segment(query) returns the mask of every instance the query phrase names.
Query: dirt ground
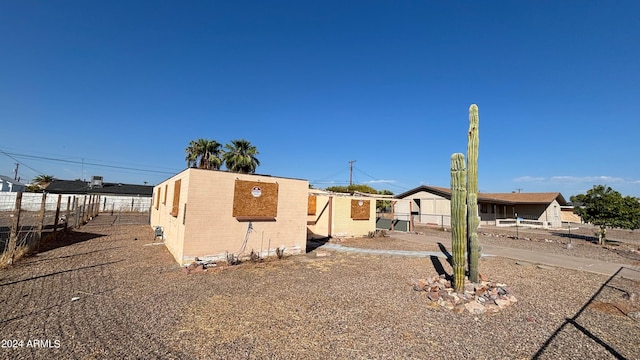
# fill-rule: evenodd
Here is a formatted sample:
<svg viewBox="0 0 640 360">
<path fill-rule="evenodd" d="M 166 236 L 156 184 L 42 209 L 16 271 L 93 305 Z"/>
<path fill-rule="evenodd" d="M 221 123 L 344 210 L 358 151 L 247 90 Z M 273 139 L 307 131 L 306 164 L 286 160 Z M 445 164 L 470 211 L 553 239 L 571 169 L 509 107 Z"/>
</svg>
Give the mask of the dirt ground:
<svg viewBox="0 0 640 360">
<path fill-rule="evenodd" d="M 506 283 L 518 300 L 516 304 L 496 314 L 457 314 L 429 305 L 424 292 L 412 291 L 411 280 L 434 275 L 437 264 L 450 271 L 447 262 L 436 264 L 434 259 L 360 255 L 325 252 L 318 258 L 319 249 L 305 255 L 228 267 L 224 266 L 189 275 L 184 273 L 164 246 L 153 245 L 153 231 L 142 219 L 100 215 L 84 227 L 59 241 L 47 244 L 39 254 L 24 259 L 12 267 L 0 270 L 0 328 L 1 340 L 0 357 L 16 359 L 101 359 L 105 358 L 212 359 L 246 358 L 257 359 L 375 359 L 406 358 L 541 359 L 574 358 L 591 359 L 640 358 L 637 340 L 640 336 L 640 284 L 625 279 L 622 273 L 609 277 L 578 271 L 518 264 L 510 259 L 490 258 L 481 260 L 481 271 L 492 280 Z M 401 248 L 402 242 L 388 237 L 389 245 Z M 554 245 L 541 240 L 536 246 Z M 511 240 L 493 236 L 494 241 Z M 360 239 L 362 247 L 370 240 Z"/>
</svg>

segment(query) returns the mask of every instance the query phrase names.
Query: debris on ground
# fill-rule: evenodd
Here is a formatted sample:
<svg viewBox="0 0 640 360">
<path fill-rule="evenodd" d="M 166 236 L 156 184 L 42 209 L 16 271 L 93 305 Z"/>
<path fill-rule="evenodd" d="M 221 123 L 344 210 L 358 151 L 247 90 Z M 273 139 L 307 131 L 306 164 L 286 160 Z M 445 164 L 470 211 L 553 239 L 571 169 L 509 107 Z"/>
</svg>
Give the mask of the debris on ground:
<svg viewBox="0 0 640 360">
<path fill-rule="evenodd" d="M 196 257 L 194 261 L 187 265 L 182 268 L 184 273 L 188 275 L 189 274 L 207 271 L 207 269 L 216 267 L 219 265 L 215 261 L 207 260 L 201 260 Z"/>
</svg>

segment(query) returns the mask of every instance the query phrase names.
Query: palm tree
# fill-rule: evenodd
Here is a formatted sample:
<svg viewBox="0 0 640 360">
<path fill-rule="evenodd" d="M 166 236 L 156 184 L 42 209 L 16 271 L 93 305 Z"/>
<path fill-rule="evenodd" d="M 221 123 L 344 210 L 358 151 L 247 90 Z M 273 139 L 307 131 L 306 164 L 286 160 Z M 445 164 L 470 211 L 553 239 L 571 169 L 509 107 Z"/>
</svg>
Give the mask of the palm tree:
<svg viewBox="0 0 640 360">
<path fill-rule="evenodd" d="M 259 160 L 255 156 L 259 154 L 256 147 L 254 146 L 248 141 L 244 139 L 240 139 L 238 140 L 232 140 L 230 144 L 225 144 L 226 151 L 223 157 L 228 170 L 234 172 L 252 174 L 260 164 Z"/>
<path fill-rule="evenodd" d="M 222 165 L 222 159 L 223 153 L 222 146 L 218 141 L 199 138 L 201 139 L 190 141 L 189 146 L 185 149 L 187 165 L 189 167 L 197 167 L 201 169 L 219 169 Z"/>
<path fill-rule="evenodd" d="M 54 180 L 55 180 L 54 176 L 41 174 L 32 179 L 32 184 L 37 185 L 40 189 L 44 189 L 45 188 Z"/>
</svg>

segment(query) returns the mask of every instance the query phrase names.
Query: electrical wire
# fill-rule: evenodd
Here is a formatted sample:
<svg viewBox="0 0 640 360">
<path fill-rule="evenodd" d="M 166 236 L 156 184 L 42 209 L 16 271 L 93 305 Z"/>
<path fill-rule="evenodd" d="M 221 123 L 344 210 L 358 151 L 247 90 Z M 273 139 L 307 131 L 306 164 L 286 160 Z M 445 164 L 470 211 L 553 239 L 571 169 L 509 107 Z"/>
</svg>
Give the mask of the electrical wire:
<svg viewBox="0 0 640 360">
<path fill-rule="evenodd" d="M 248 241 L 249 235 L 253 230 L 253 226 L 251 221 L 249 221 L 248 227 L 242 244 L 239 253 L 238 251 L 238 256 L 242 255 L 246 249 L 246 246 Z"/>
<path fill-rule="evenodd" d="M 37 172 L 35 173 L 43 174 L 43 172 L 41 172 L 28 165 L 23 162 L 19 161 L 19 160 L 12 156 L 11 156 L 12 154 L 6 152 L 1 149 L 0 148 L 0 153 L 4 154 L 5 155 L 18 163 L 23 166 L 31 170 Z"/>
<path fill-rule="evenodd" d="M 129 167 L 103 164 L 95 163 L 73 160 L 69 160 L 50 157 L 30 155 L 25 154 L 9 153 L 4 151 L 0 149 L 0 152 L 9 157 L 17 161 L 14 156 L 22 158 L 41 160 L 54 161 L 66 163 L 76 164 L 86 166 L 93 166 L 116 169 L 125 170 L 134 170 L 134 171 L 172 175 L 176 173 L 175 172 L 145 169 Z M 43 173 L 25 164 L 21 163 L 21 164 L 28 168 L 41 174 Z"/>
<path fill-rule="evenodd" d="M 374 180 L 379 182 L 383 180 L 381 180 L 376 178 L 366 173 L 357 167 L 354 166 L 353 168 L 364 175 Z M 409 188 L 394 184 L 395 183 L 387 182 L 386 185 L 396 187 L 401 189 L 408 190 Z"/>
</svg>

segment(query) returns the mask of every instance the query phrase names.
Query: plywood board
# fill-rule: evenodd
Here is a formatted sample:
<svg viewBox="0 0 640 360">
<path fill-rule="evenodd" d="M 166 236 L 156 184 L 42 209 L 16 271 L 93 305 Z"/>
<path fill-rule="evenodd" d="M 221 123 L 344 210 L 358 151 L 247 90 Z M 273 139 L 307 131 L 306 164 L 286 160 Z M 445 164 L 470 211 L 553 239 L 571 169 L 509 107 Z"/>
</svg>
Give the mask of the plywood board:
<svg viewBox="0 0 640 360">
<path fill-rule="evenodd" d="M 369 220 L 370 216 L 370 200 L 351 200 L 351 218 L 354 220 Z"/>
<path fill-rule="evenodd" d="M 317 200 L 317 196 L 312 194 L 311 193 L 308 197 L 308 215 L 314 215 L 316 214 Z"/>
<path fill-rule="evenodd" d="M 233 207 L 233 216 L 240 220 L 273 220 L 277 217 L 278 197 L 278 183 L 272 183 L 253 181 L 235 180 Z"/>
</svg>

